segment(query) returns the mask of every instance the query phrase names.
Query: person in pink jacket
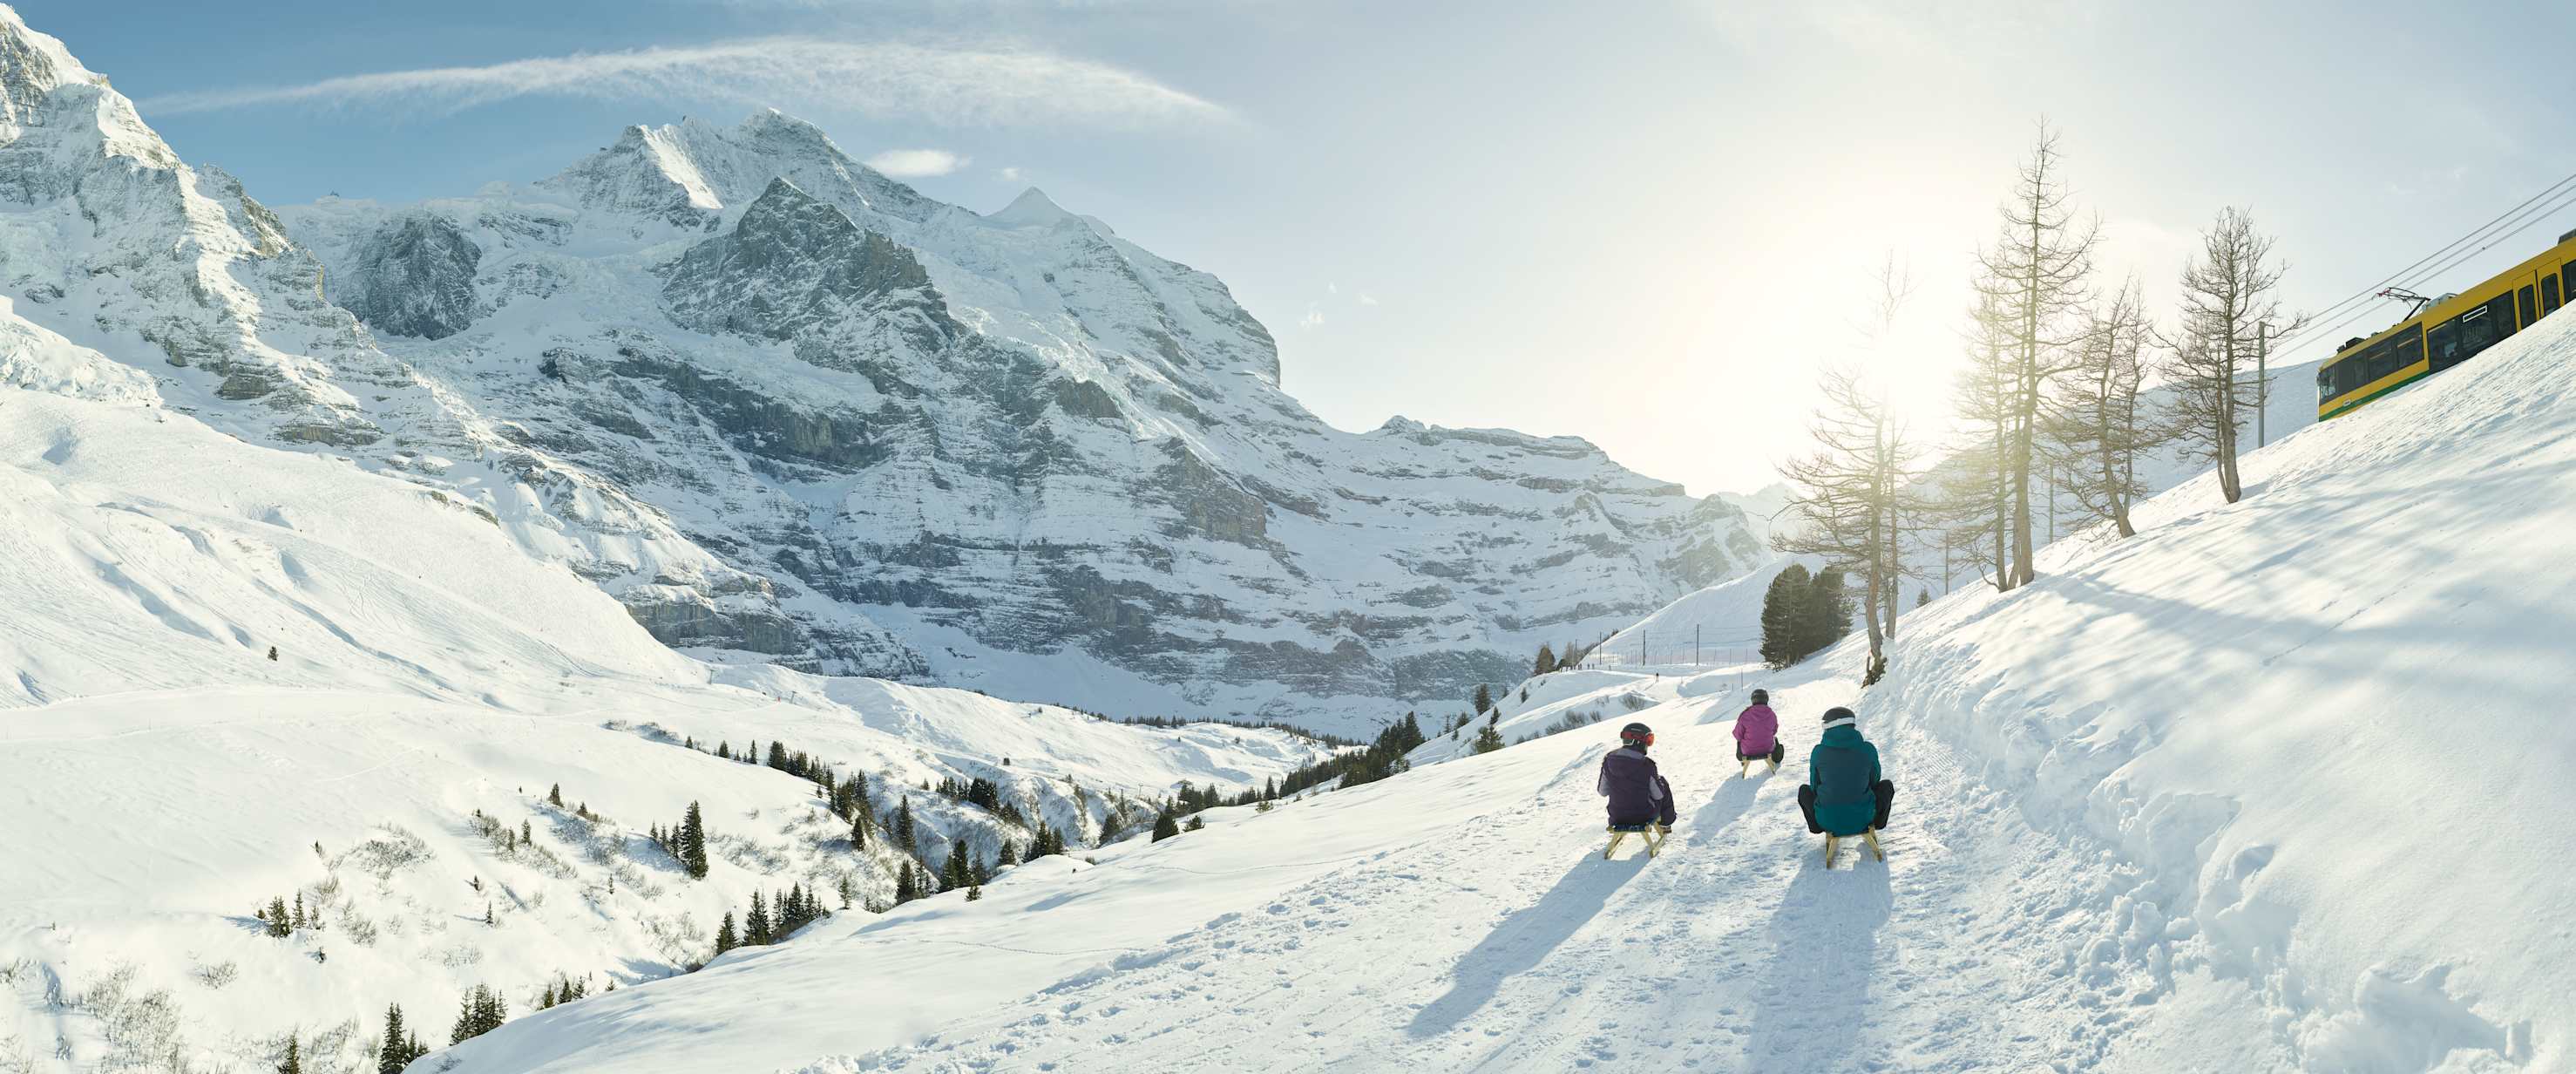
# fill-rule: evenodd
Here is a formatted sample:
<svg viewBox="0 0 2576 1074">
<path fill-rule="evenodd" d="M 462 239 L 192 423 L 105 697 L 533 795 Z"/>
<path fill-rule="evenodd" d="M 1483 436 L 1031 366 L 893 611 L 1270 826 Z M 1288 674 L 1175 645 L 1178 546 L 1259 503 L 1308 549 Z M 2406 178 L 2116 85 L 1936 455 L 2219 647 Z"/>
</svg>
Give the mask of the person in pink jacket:
<svg viewBox="0 0 2576 1074">
<path fill-rule="evenodd" d="M 1739 714 L 1733 730 L 1742 775 L 1749 775 L 1750 764 L 1757 760 L 1768 761 L 1769 771 L 1776 771 L 1784 757 L 1785 749 L 1777 737 L 1777 715 L 1768 705 L 1767 690 L 1757 689 L 1752 692 L 1750 705 Z"/>
</svg>

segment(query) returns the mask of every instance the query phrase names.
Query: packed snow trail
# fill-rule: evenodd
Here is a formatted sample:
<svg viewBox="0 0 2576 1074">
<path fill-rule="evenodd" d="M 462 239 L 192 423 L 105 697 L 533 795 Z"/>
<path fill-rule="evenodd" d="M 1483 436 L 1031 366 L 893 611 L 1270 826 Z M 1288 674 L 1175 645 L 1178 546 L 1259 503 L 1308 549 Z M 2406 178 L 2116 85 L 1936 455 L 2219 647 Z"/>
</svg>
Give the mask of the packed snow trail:
<svg viewBox="0 0 2576 1074">
<path fill-rule="evenodd" d="M 2008 801 L 1966 777 L 1946 748 L 1911 732 L 1880 739 L 1899 793 L 1883 864 L 1855 854 L 1829 872 L 1794 803 L 1819 710 L 1850 695 L 1848 680 L 1774 691 L 1789 718 L 1792 759 L 1777 773 L 1737 777 L 1730 733 L 1736 699 L 1681 700 L 1638 715 L 1659 730 L 1655 753 L 1683 808 L 1673 841 L 1651 862 L 1634 849 L 1606 862 L 1593 768 L 1615 724 L 1520 747 L 1559 766 L 1536 794 L 1364 863 L 1350 865 L 1286 891 L 1253 912 L 1219 918 L 1121 972 L 1071 981 L 907 1047 L 813 1064 L 805 1070 L 1079 1069 L 1102 1058 L 1170 1070 L 1442 1069 L 1951 1070 L 2095 1069 L 2114 1038 L 2139 1024 L 2159 986 L 2122 940 L 2128 925 L 2104 894 L 2121 881 L 2099 850 L 2039 836 L 2019 822 Z M 1259 838 L 1249 825 L 1220 837 Z"/>
<path fill-rule="evenodd" d="M 1885 864 L 1854 854 L 1829 871 L 1793 800 L 1821 709 L 1852 698 L 1851 680 L 1771 683 L 1792 749 L 1780 772 L 1738 777 L 1730 731 L 1738 696 L 1696 696 L 1690 680 L 1638 681 L 1667 700 L 1635 716 L 1658 728 L 1657 756 L 1683 807 L 1674 839 L 1655 861 L 1632 848 L 1608 861 L 1593 770 L 1623 719 L 1260 813 L 1224 809 L 1204 834 L 1103 848 L 1096 869 L 1051 860 L 992 887 L 972 906 L 948 894 L 875 918 L 829 921 L 777 948 L 732 954 L 706 971 L 545 1013 L 453 1050 L 461 1071 L 1083 1070 L 1105 1061 L 1170 1070 L 1442 1069 L 1965 1070 L 2150 1070 L 2111 1062 L 2114 1042 L 2176 1009 L 2246 1045 L 2235 1070 L 2287 1069 L 2255 1018 L 2218 1002 L 2160 1003 L 2173 990 L 2122 891 L 2137 881 L 2096 845 L 2032 832 L 2008 799 L 1971 778 L 1944 745 L 1863 714 L 1900 789 Z M 846 993 L 851 977 L 937 986 Z"/>
</svg>

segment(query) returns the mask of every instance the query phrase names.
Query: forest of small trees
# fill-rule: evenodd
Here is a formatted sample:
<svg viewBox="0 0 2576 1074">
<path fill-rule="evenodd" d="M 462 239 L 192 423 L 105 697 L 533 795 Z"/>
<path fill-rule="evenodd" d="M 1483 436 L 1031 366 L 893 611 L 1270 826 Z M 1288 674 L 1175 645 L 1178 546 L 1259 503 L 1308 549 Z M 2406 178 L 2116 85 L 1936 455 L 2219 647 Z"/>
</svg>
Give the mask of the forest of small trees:
<svg viewBox="0 0 2576 1074">
<path fill-rule="evenodd" d="M 2140 458 L 2169 445 L 2214 468 L 2225 500 L 2240 499 L 2238 431 L 2260 405 L 2262 349 L 2307 324 L 2305 315 L 2283 312 L 2277 296 L 2283 272 L 2270 240 L 2239 207 L 2219 210 L 2179 272 L 2179 306 L 2162 318 L 2148 308 L 2137 280 L 2105 281 L 2097 270 L 2099 223 L 2074 203 L 2059 135 L 2043 124 L 2000 207 L 1997 234 L 1973 255 L 1974 284 L 1963 333 L 1968 361 L 1954 388 L 1955 435 L 1921 442 L 1891 405 L 1885 390 L 1856 366 L 1830 364 L 1820 375 L 1822 402 L 1811 424 L 1814 447 L 1781 467 L 1796 493 L 1774 544 L 1782 551 L 1817 557 L 1853 580 L 1869 654 L 1863 682 L 1874 683 L 1885 670 L 1907 582 L 1927 577 L 1926 562 L 1973 572 L 2001 593 L 2032 583 L 2038 575 L 2035 499 L 2071 498 L 2091 524 L 2119 539 L 2136 534 L 2130 507 L 2149 493 L 2137 471 Z M 1861 330 L 1869 345 L 1882 344 L 1913 288 L 1890 257 Z M 1814 652 L 1793 628 L 1775 633 L 1766 609 L 1764 656 L 1776 666 Z"/>
</svg>

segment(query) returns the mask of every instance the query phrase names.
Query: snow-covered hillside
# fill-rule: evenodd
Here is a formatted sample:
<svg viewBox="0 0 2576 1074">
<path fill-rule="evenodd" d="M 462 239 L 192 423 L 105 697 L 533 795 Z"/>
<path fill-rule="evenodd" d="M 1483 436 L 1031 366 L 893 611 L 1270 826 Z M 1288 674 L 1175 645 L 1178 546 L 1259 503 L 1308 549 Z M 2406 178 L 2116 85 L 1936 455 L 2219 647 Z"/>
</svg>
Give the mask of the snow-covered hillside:
<svg viewBox="0 0 2576 1074">
<path fill-rule="evenodd" d="M 1218 811 L 1207 831 L 1104 851 L 1098 867 L 1027 871 L 972 905 L 944 895 L 878 920 L 836 922 L 795 946 L 530 1018 L 455 1050 L 460 1071 L 1086 1069 L 1102 1065 L 1180 1070 L 1443 1069 L 2502 1071 L 2576 1066 L 2576 998 L 2555 968 L 2576 958 L 2576 883 L 2560 865 L 2576 848 L 2550 819 L 2576 755 L 2562 700 L 2575 683 L 2576 577 L 2563 568 L 2576 506 L 2576 321 L 2561 317 L 2427 384 L 2248 456 L 2248 498 L 2227 506 L 2199 479 L 2148 504 L 2137 539 L 2050 548 L 2038 583 L 2004 595 L 1968 588 L 1908 617 L 1884 682 L 1861 692 L 1856 641 L 1792 672 L 1751 678 L 1576 671 L 1530 706 L 1635 692 L 1681 806 L 1677 841 L 1659 861 L 1603 861 L 1592 772 L 1617 720 L 1259 812 Z M 1888 860 L 1826 869 L 1792 802 L 1821 710 L 1855 705 L 1900 789 Z M 1772 689 L 1792 761 L 1775 775 L 1736 779 L 1728 724 L 1751 685 Z M 933 960 L 970 947 L 1018 959 L 994 974 L 932 971 Z M 884 1005 L 825 1004 L 821 983 L 899 992 Z"/>
<path fill-rule="evenodd" d="M 0 707 L 0 794 L 9 818 L 0 904 L 0 1065 L 39 1070 L 266 1066 L 291 1029 L 319 1068 L 356 1060 L 387 1002 L 411 1011 L 428 1039 L 443 1041 L 447 1008 L 474 983 L 497 987 L 520 1013 L 560 974 L 599 988 L 669 975 L 708 957 L 720 915 L 795 884 L 856 905 L 894 902 L 897 806 L 913 815 L 922 860 L 942 866 L 961 843 L 975 863 L 1025 850 L 1041 820 L 1082 848 L 1108 831 L 1137 827 L 1181 783 L 1248 789 L 1316 758 L 1322 749 L 1287 733 L 1210 725 L 1155 730 L 963 691 L 699 664 L 666 649 L 595 585 L 556 564 L 531 558 L 491 519 L 449 496 L 322 458 L 247 445 L 186 417 L 132 400 L 112 404 L 0 389 Z M 739 753 L 772 742 L 869 783 L 878 840 L 860 848 L 809 779 L 711 755 L 718 741 Z M 701 803 L 713 841 L 709 876 L 688 880 L 645 831 L 676 823 L 691 802 Z M 322 924 L 284 940 L 263 935 L 249 912 L 274 897 L 300 901 Z M 923 789 L 926 782 L 990 780 L 1021 821 Z"/>
</svg>

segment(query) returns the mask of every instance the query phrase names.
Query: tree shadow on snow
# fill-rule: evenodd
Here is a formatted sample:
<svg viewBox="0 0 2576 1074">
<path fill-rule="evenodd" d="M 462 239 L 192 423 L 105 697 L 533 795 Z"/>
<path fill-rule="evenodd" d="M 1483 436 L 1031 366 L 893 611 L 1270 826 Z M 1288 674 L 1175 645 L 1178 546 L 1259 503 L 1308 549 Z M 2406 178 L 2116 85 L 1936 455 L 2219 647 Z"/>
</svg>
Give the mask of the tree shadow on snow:
<svg viewBox="0 0 2576 1074">
<path fill-rule="evenodd" d="M 1603 861 L 1597 849 L 1588 850 L 1550 891 L 1536 903 L 1509 916 L 1460 959 L 1452 974 L 1454 982 L 1449 991 L 1422 1008 L 1407 1028 L 1413 1039 L 1432 1038 L 1457 1026 L 1491 1000 L 1505 980 L 1534 967 L 1596 915 L 1619 887 L 1642 870 L 1647 860 L 1640 847 L 1631 858 Z"/>
<path fill-rule="evenodd" d="M 1750 1028 L 1744 1057 L 1746 1069 L 1827 1072 L 1859 1067 L 1851 1058 L 1870 1008 L 1878 933 L 1893 913 L 1889 869 L 1858 845 L 1847 847 L 1837 868 L 1827 871 L 1822 860 L 1821 837 L 1800 838 L 1804 864 L 1787 889 L 1764 935 L 1776 945 L 1771 959 L 1755 981 Z"/>
</svg>

